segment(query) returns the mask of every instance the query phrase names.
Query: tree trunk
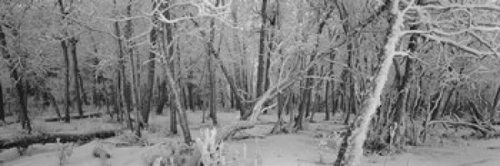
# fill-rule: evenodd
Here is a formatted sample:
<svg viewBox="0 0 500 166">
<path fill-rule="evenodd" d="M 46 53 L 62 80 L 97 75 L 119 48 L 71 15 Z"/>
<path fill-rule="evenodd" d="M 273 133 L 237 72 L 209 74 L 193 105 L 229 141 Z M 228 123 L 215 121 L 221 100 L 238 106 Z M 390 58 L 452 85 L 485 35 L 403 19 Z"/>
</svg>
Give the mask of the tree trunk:
<svg viewBox="0 0 500 166">
<path fill-rule="evenodd" d="M 175 101 L 171 99 L 175 98 L 173 94 L 169 94 L 170 96 L 169 104 L 170 116 L 170 129 L 171 133 L 175 135 L 178 134 L 177 121 L 177 111 L 178 111 L 175 104 Z M 170 88 L 172 93 L 173 90 Z"/>
<path fill-rule="evenodd" d="M 277 98 L 278 102 L 277 119 L 277 121 L 270 133 L 273 134 L 277 134 L 283 131 L 283 120 L 282 116 L 283 112 L 286 107 L 287 104 L 289 100 L 289 96 L 286 96 L 285 93 L 286 92 L 283 92 L 279 93 Z M 286 97 L 286 99 L 284 98 Z"/>
<path fill-rule="evenodd" d="M 79 85 L 81 96 L 82 103 L 86 105 L 90 105 L 90 103 L 88 99 L 87 95 L 84 88 L 84 84 L 83 84 L 84 82 L 82 76 L 83 75 L 79 73 Z"/>
<path fill-rule="evenodd" d="M 491 108 L 489 108 L 490 110 L 489 109 L 490 115 L 490 123 L 494 123 L 495 121 L 496 116 L 497 118 L 496 106 L 497 108 L 499 101 L 500 103 L 500 87 L 499 85 L 495 94 L 495 96 L 492 103 Z M 457 95 L 458 97 L 458 94 Z"/>
<path fill-rule="evenodd" d="M 65 67 L 65 102 L 64 106 L 66 119 L 65 118 L 65 122 L 69 123 L 70 121 L 70 95 L 69 91 L 70 81 L 69 75 L 70 71 L 70 66 L 69 57 L 68 44 L 69 46 L 68 40 L 62 40 L 61 43 L 61 45 L 63 52 Z M 63 16 L 62 15 L 62 19 L 66 19 L 65 18 L 68 13 L 66 13 L 64 3 L 63 5 L 63 0 L 58 0 L 58 3 L 60 8 L 60 12 Z"/>
<path fill-rule="evenodd" d="M 17 69 L 13 69 L 11 74 L 14 80 L 17 80 L 15 84 L 15 86 L 17 91 L 20 107 L 20 114 L 19 112 L 22 128 L 28 130 L 28 133 L 30 133 L 32 128 L 31 127 L 30 120 L 28 116 L 27 99 L 27 83 L 21 78 L 20 77 L 18 72 Z"/>
<path fill-rule="evenodd" d="M 331 108 L 329 103 L 330 99 L 330 95 L 331 91 L 330 88 L 330 84 L 334 82 L 326 81 L 325 84 L 326 82 L 325 95 L 325 121 L 329 121 L 330 119 L 330 108 Z"/>
<path fill-rule="evenodd" d="M 3 93 L 3 89 L 1 81 L 0 84 L 0 121 L 4 121 L 5 123 L 5 115 L 4 104 Z M 1 31 L 0 33 L 2 33 Z"/>
<path fill-rule="evenodd" d="M 159 88 L 159 99 L 158 104 L 156 108 L 156 114 L 162 114 L 163 112 L 164 107 L 168 100 L 168 97 L 169 93 L 167 91 L 166 84 L 166 80 L 163 80 L 160 84 L 158 90 Z"/>
<path fill-rule="evenodd" d="M 195 111 L 194 104 L 193 99 L 194 101 L 194 98 L 193 89 L 194 85 L 190 83 L 187 86 L 187 93 L 189 100 L 188 104 L 190 109 L 194 112 Z"/>
<path fill-rule="evenodd" d="M 48 96 L 52 106 L 54 109 L 58 118 L 61 119 L 62 119 L 62 116 L 60 112 L 59 108 L 57 104 L 57 102 L 54 95 L 53 96 L 50 92 L 46 92 Z"/>
<path fill-rule="evenodd" d="M 140 126 L 140 118 L 141 118 L 139 114 L 138 103 L 139 101 L 137 97 L 138 93 L 138 90 L 136 74 L 135 63 L 134 59 L 133 54 L 129 54 L 129 60 L 130 64 L 129 71 L 131 73 L 132 77 L 130 83 L 131 81 L 130 89 L 131 99 L 131 103 L 130 105 L 132 109 L 132 112 L 135 112 L 135 123 L 136 121 L 135 130 L 135 135 L 140 138 L 141 137 Z M 127 115 L 128 117 L 130 114 L 130 112 L 128 112 L 129 115 Z"/>
<path fill-rule="evenodd" d="M 403 15 L 399 9 L 399 0 L 395 0 L 391 7 L 391 14 L 395 17 L 390 21 L 391 29 L 384 50 L 385 59 L 383 61 L 380 69 L 374 77 L 374 88 L 370 90 L 368 98 L 364 102 L 362 106 L 363 111 L 352 124 L 347 135 L 348 139 L 344 139 L 344 141 L 349 141 L 347 146 L 342 146 L 341 151 L 345 151 L 345 153 L 339 153 L 335 165 L 343 165 L 356 166 L 360 164 L 360 159 L 363 155 L 363 146 L 369 129 L 369 125 L 381 102 L 380 100 L 383 89 L 387 81 L 390 69 L 392 65 L 393 59 L 396 54 L 397 49 L 396 48 L 403 34 L 401 29 L 404 20 Z"/>
<path fill-rule="evenodd" d="M 213 70 L 212 59 L 212 58 L 209 54 L 209 56 L 207 59 L 207 64 L 208 70 L 209 76 L 208 74 L 209 80 L 209 104 L 209 115 L 212 120 L 213 125 L 215 126 L 217 125 L 216 108 L 216 104 L 217 100 L 216 100 L 215 81 L 215 75 Z"/>
<path fill-rule="evenodd" d="M 22 128 L 25 129 L 30 133 L 31 131 L 31 127 L 30 120 L 28 116 L 27 99 L 27 82 L 20 76 L 21 74 L 18 68 L 14 65 L 14 61 L 18 61 L 18 58 L 14 59 L 6 49 L 8 45 L 7 46 L 7 41 L 5 37 L 5 34 L 2 28 L 2 26 L 0 23 L 0 51 L 8 63 L 8 67 L 10 71 L 10 75 L 14 82 L 18 97 L 18 102 L 20 107 L 19 111 L 19 115 L 21 123 Z M 19 33 L 17 29 L 12 29 L 12 34 L 15 38 L 19 38 Z M 24 55 L 19 55 L 21 66 L 25 65 Z"/>
<path fill-rule="evenodd" d="M 256 97 L 260 97 L 264 92 L 266 76 L 265 76 L 266 58 L 266 48 L 267 26 L 267 4 L 268 0 L 263 0 L 261 8 L 262 22 L 260 34 L 259 46 L 258 59 L 257 73 L 256 88 Z"/>
<path fill-rule="evenodd" d="M 64 101 L 65 117 L 66 117 L 65 122 L 69 123 L 70 121 L 70 91 L 69 93 L 70 82 L 69 73 L 70 73 L 69 69 L 70 67 L 69 60 L 69 56 L 67 42 L 66 40 L 62 41 L 61 42 L 61 46 L 63 50 L 64 61 L 65 65 L 65 103 Z"/>
<path fill-rule="evenodd" d="M 157 51 L 159 46 L 157 45 L 158 27 L 157 20 L 156 16 L 153 16 L 153 20 L 152 20 L 154 24 L 153 28 L 150 32 L 149 37 L 150 35 L 150 43 L 151 43 L 149 56 L 148 69 L 147 82 L 145 90 L 145 94 L 147 94 L 143 97 L 142 108 L 142 113 L 143 121 L 146 125 L 148 122 L 149 116 L 151 108 L 151 102 L 153 95 L 154 84 L 155 76 L 155 51 Z M 155 2 L 153 2 L 153 10 L 158 4 Z"/>
<path fill-rule="evenodd" d="M 70 38 L 68 41 L 70 45 L 72 57 L 73 59 L 73 67 L 74 79 L 75 97 L 78 112 L 79 116 L 83 116 L 83 111 L 81 97 L 80 93 L 81 91 L 80 87 L 79 74 L 78 64 L 77 55 L 77 46 L 78 39 L 74 38 Z"/>
<path fill-rule="evenodd" d="M 135 130 L 135 135 L 140 138 L 141 136 L 141 124 L 142 120 L 140 112 L 141 108 L 140 92 L 139 73 L 137 69 L 139 64 L 139 56 L 135 55 L 135 60 L 134 57 L 134 50 L 133 43 L 130 39 L 133 33 L 133 27 L 132 20 L 128 19 L 125 23 L 124 31 L 124 37 L 127 41 L 125 45 L 128 52 L 130 65 L 129 70 L 131 77 L 129 82 L 131 83 L 130 87 L 131 95 L 131 105 L 132 109 L 135 114 L 135 123 L 136 121 Z M 126 7 L 126 16 L 131 17 L 132 4 L 132 0 L 130 0 Z"/>
<path fill-rule="evenodd" d="M 217 100 L 215 80 L 215 71 L 213 65 L 213 57 L 211 56 L 215 56 L 219 54 L 219 52 L 216 52 L 214 47 L 215 37 L 214 19 L 210 19 L 210 28 L 211 28 L 209 36 L 209 40 L 207 44 L 208 49 L 207 52 L 208 57 L 207 58 L 207 65 L 209 77 L 209 115 L 212 120 L 213 125 L 216 126 L 217 124 L 216 110 Z M 220 0 L 217 0 L 215 5 L 219 7 Z"/>
<path fill-rule="evenodd" d="M 192 140 L 190 131 L 189 126 L 187 120 L 187 115 L 185 111 L 182 107 L 180 96 L 179 87 L 173 76 L 171 69 L 167 66 L 166 69 L 166 74 L 174 97 L 173 100 L 175 104 L 177 112 L 178 112 L 180 123 L 181 128 L 183 132 L 184 138 L 185 143 L 190 144 L 192 143 Z"/>
<path fill-rule="evenodd" d="M 133 54 L 129 54 L 129 65 L 130 65 L 129 69 L 129 73 L 132 75 L 130 79 L 131 79 L 130 92 L 131 90 L 131 106 L 133 111 L 131 112 L 134 112 L 136 117 L 135 118 L 136 125 L 135 126 L 135 135 L 140 138 L 141 136 L 140 127 L 141 129 L 141 119 L 139 111 L 139 104 L 138 104 L 140 100 L 139 99 L 137 96 L 139 95 L 138 89 L 139 87 L 137 83 L 137 73 L 136 66 Z"/>
</svg>

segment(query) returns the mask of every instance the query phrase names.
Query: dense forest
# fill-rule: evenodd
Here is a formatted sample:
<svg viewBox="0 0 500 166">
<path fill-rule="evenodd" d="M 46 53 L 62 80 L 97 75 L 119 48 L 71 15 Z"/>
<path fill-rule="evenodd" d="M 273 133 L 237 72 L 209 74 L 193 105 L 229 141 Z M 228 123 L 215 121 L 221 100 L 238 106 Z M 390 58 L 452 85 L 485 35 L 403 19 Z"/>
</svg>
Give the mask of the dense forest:
<svg viewBox="0 0 500 166">
<path fill-rule="evenodd" d="M 303 151 L 297 146 L 298 157 L 274 157 L 293 160 L 293 165 L 370 165 L 369 156 L 391 156 L 405 154 L 412 147 L 432 147 L 458 141 L 497 140 L 500 128 L 499 106 L 500 96 L 500 2 L 494 0 L 173 0 L 0 0 L 0 150 L 0 164 L 25 165 L 50 162 L 27 157 L 37 154 L 35 147 L 55 154 L 52 163 L 62 165 L 78 165 L 79 152 L 86 153 L 85 146 L 92 146 L 90 153 L 81 155 L 108 165 L 289 165 L 259 152 L 288 139 L 289 143 L 278 147 L 300 145 L 290 140 L 306 138 L 314 142 L 303 147 L 321 147 L 311 152 Z M 139 163 L 120 163 L 123 159 L 132 157 L 120 153 L 119 147 L 133 151 L 148 151 L 136 156 Z M 301 156 L 311 153 L 320 158 L 310 162 L 302 161 Z"/>
</svg>

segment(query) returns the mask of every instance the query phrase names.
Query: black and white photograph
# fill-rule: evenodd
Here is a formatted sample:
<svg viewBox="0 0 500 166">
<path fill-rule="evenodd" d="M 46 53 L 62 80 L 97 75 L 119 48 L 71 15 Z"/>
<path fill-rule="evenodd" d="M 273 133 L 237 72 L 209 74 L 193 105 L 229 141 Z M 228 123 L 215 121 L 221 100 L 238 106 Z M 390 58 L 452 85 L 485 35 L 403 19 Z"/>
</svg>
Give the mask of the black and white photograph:
<svg viewBox="0 0 500 166">
<path fill-rule="evenodd" d="M 500 166 L 500 0 L 0 0 L 0 166 Z"/>
</svg>

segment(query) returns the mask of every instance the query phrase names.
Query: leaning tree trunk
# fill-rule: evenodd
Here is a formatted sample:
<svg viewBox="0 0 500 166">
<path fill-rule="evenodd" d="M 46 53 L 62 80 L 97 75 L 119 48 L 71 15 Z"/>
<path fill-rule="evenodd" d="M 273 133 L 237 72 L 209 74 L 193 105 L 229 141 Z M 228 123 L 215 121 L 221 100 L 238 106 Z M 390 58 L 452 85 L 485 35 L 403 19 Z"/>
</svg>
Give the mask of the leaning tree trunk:
<svg viewBox="0 0 500 166">
<path fill-rule="evenodd" d="M 363 154 L 363 145 L 366 139 L 370 123 L 377 109 L 381 103 L 380 99 L 384 87 L 388 79 L 389 71 L 393 61 L 394 56 L 397 54 L 396 48 L 401 38 L 404 34 L 401 29 L 403 27 L 404 15 L 399 9 L 399 0 L 395 0 L 392 5 L 391 14 L 395 16 L 391 22 L 390 34 L 384 49 L 384 53 L 386 57 L 383 61 L 380 69 L 378 73 L 376 73 L 374 81 L 374 87 L 370 90 L 368 98 L 364 102 L 362 106 L 363 111 L 352 124 L 349 133 L 348 131 L 347 147 L 339 152 L 335 165 L 343 165 L 356 166 L 360 164 L 360 160 Z"/>
<path fill-rule="evenodd" d="M 57 100 L 56 100 L 54 95 L 49 92 L 46 92 L 48 96 L 52 106 L 54 109 L 58 118 L 58 119 L 62 119 L 62 116 L 60 112 L 59 108 L 57 104 Z"/>
<path fill-rule="evenodd" d="M 88 99 L 87 95 L 85 91 L 84 86 L 82 75 L 79 72 L 79 76 L 78 78 L 79 82 L 79 86 L 81 95 L 81 99 L 82 103 L 86 105 L 90 105 L 90 103 Z"/>
<path fill-rule="evenodd" d="M 179 118 L 181 128 L 183 132 L 184 138 L 185 143 L 189 144 L 193 141 L 192 140 L 189 127 L 187 120 L 187 115 L 185 111 L 182 106 L 181 102 L 180 89 L 177 83 L 174 78 L 171 70 L 169 66 L 166 67 L 166 72 L 167 78 L 169 82 L 170 88 L 172 92 L 174 97 L 174 101 Z"/>
</svg>

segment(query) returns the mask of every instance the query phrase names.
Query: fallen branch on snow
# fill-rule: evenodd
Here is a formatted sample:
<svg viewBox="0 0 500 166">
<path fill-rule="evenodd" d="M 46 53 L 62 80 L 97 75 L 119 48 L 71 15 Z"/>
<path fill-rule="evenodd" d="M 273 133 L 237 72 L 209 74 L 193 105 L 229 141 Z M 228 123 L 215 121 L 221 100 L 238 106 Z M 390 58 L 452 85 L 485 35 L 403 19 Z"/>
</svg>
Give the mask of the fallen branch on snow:
<svg viewBox="0 0 500 166">
<path fill-rule="evenodd" d="M 45 133 L 30 135 L 25 135 L 19 136 L 14 138 L 0 139 L 0 149 L 7 149 L 15 147 L 27 147 L 33 144 L 37 144 L 56 143 L 58 138 L 60 143 L 75 142 L 88 142 L 96 138 L 102 139 L 112 137 L 117 135 L 120 130 L 105 130 L 103 131 L 98 131 L 86 133 Z"/>
</svg>

